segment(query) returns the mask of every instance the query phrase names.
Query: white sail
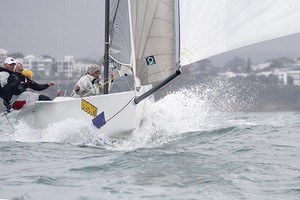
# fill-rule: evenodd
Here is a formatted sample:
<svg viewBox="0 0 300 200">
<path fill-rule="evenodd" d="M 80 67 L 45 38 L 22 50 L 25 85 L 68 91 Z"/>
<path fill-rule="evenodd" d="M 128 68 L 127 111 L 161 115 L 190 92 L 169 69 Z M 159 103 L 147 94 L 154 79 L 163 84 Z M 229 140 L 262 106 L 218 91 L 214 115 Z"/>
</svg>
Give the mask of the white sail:
<svg viewBox="0 0 300 200">
<path fill-rule="evenodd" d="M 143 85 L 145 85 L 161 81 L 175 71 L 176 62 L 178 62 L 179 52 L 177 45 L 178 37 L 176 29 L 178 28 L 176 18 L 177 11 L 174 0 L 154 0 L 150 1 L 146 0 L 111 0 L 110 22 L 111 26 L 110 31 L 111 44 L 110 55 L 112 59 L 127 66 L 131 66 Z"/>
<path fill-rule="evenodd" d="M 177 38 L 176 31 L 177 25 L 175 19 L 176 9 L 174 0 L 131 0 L 131 6 L 133 25 L 133 32 L 135 48 L 136 62 L 136 67 L 137 75 L 143 85 L 160 81 L 164 79 L 175 71 L 176 62 L 178 61 L 178 55 L 176 45 Z"/>
<path fill-rule="evenodd" d="M 248 45 L 300 32 L 299 20 L 300 18 L 300 0 L 182 0 L 180 3 L 181 39 L 181 64 L 185 65 L 217 54 Z"/>
<path fill-rule="evenodd" d="M 132 65 L 132 52 L 133 52 L 131 43 L 130 16 L 129 17 L 128 1 L 124 0 L 111 0 L 110 3 L 110 55 L 112 59 L 116 61 L 125 65 L 130 66 Z"/>
</svg>

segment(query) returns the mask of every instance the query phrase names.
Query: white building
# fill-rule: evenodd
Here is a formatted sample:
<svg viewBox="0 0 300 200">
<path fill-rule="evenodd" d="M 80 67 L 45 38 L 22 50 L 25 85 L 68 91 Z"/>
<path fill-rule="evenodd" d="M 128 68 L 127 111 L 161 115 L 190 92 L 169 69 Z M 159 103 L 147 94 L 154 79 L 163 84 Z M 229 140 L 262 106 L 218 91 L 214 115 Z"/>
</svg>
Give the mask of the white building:
<svg viewBox="0 0 300 200">
<path fill-rule="evenodd" d="M 47 75 L 49 75 L 52 70 L 53 70 L 53 66 L 55 63 L 53 59 L 48 58 L 36 57 L 33 55 L 28 55 L 24 57 L 23 62 L 23 66 L 24 68 L 28 68 L 32 70 L 33 72 L 38 73 L 42 73 L 42 72 L 46 74 Z"/>
<path fill-rule="evenodd" d="M 276 69 L 273 71 L 267 71 L 258 73 L 257 75 L 263 75 L 267 77 L 270 75 L 274 75 L 277 76 L 279 81 L 286 85 L 288 84 L 288 77 L 294 78 L 293 79 L 293 85 L 299 85 L 300 87 L 300 70 L 292 70 L 280 69 Z"/>
<path fill-rule="evenodd" d="M 57 62 L 57 69 L 59 74 L 64 76 L 67 77 L 72 77 L 73 75 L 73 71 L 75 67 L 75 60 L 74 56 L 64 56 L 64 58 L 60 60 L 55 61 Z"/>
<path fill-rule="evenodd" d="M 87 71 L 88 67 L 93 63 L 89 63 L 77 61 L 76 64 L 75 68 L 74 69 L 74 73 L 75 73 L 80 77 L 84 75 Z"/>
<path fill-rule="evenodd" d="M 288 81 L 288 77 L 294 78 L 293 79 L 293 85 L 297 85 L 300 86 L 300 70 L 289 70 L 291 71 L 281 72 L 283 73 L 279 74 L 280 78 L 282 78 L 284 84 L 287 85 Z"/>
</svg>

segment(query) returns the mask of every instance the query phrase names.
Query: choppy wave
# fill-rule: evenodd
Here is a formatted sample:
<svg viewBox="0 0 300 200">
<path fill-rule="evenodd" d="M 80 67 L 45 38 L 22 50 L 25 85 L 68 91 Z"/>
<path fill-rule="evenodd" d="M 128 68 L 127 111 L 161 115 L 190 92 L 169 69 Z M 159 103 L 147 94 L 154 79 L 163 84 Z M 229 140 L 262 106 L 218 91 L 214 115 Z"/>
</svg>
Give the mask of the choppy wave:
<svg viewBox="0 0 300 200">
<path fill-rule="evenodd" d="M 14 132 L 5 117 L 1 119 L 0 142 L 1 159 L 0 174 L 0 198 L 21 199 L 96 199 L 100 197 L 107 199 L 210 199 L 214 200 L 237 199 L 282 199 L 297 200 L 300 195 L 300 169 L 299 165 L 300 161 L 299 112 L 257 113 L 215 111 L 215 101 L 210 101 L 204 97 L 206 93 L 218 95 L 218 90 L 210 91 L 196 87 L 189 90 L 183 90 L 170 94 L 153 104 L 147 112 L 143 124 L 126 139 L 114 139 L 101 136 L 96 127 L 72 120 L 67 120 L 50 126 L 46 129 L 40 130 L 29 127 L 24 123 L 14 124 Z M 224 107 L 234 107 L 234 102 L 229 97 L 228 102 Z"/>
</svg>

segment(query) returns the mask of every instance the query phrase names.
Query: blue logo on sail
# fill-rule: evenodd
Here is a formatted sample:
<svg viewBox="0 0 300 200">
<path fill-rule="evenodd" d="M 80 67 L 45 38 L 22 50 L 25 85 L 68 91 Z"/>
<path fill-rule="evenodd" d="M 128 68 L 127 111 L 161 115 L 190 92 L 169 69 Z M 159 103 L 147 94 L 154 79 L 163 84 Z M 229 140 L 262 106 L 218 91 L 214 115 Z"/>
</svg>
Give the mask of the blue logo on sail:
<svg viewBox="0 0 300 200">
<path fill-rule="evenodd" d="M 148 66 L 156 64 L 156 62 L 154 56 L 153 55 L 151 56 L 146 57 L 146 59 L 145 59 Z"/>
</svg>

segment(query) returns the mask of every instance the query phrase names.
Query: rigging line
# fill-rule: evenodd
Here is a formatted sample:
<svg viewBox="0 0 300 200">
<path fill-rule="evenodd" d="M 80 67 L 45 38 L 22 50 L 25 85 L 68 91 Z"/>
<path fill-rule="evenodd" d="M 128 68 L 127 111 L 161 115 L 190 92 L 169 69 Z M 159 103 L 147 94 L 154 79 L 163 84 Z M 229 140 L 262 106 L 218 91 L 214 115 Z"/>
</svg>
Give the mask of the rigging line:
<svg viewBox="0 0 300 200">
<path fill-rule="evenodd" d="M 13 130 L 14 132 L 15 130 L 15 129 L 12 125 L 7 115 L 9 113 L 4 113 L 5 116 L 9 124 Z"/>
<path fill-rule="evenodd" d="M 62 33 L 64 29 L 64 25 L 66 13 L 65 11 L 66 9 L 66 2 L 67 1 L 63 0 L 62 4 L 60 1 L 57 5 L 58 15 L 59 17 L 60 15 L 62 20 L 59 20 L 59 22 L 57 26 L 56 35 L 56 58 L 57 60 L 60 56 L 61 52 L 61 48 L 60 48 L 62 44 Z M 61 77 L 59 71 L 59 66 L 57 66 L 57 69 L 56 74 L 57 72 L 56 79 L 56 84 L 59 84 L 60 82 Z"/>
<path fill-rule="evenodd" d="M 134 97 L 132 98 L 131 98 L 129 102 L 124 105 L 120 110 L 107 120 L 104 122 L 106 123 L 112 119 L 116 116 L 128 106 L 129 104 L 135 97 Z"/>
<path fill-rule="evenodd" d="M 112 81 L 114 80 L 119 76 L 121 75 L 117 75 L 113 78 L 110 78 L 107 82 L 103 83 L 98 86 L 96 86 L 96 88 L 100 88 L 107 84 L 108 84 Z"/>
<path fill-rule="evenodd" d="M 70 79 L 69 74 L 70 73 L 68 68 L 68 77 L 67 81 L 64 92 L 64 98 L 66 95 L 69 84 Z M 71 66 L 67 67 L 70 68 L 70 67 Z M 73 70 L 72 69 L 72 71 L 73 71 Z"/>
<path fill-rule="evenodd" d="M 119 74 L 116 75 L 112 77 L 114 78 L 109 78 L 107 82 L 103 83 L 98 86 L 96 86 L 96 89 L 104 87 L 104 85 L 111 83 L 118 78 L 122 76 Z M 128 81 L 126 81 L 126 82 L 128 86 L 128 87 L 132 89 L 129 85 Z"/>
<path fill-rule="evenodd" d="M 70 76 L 71 78 L 70 74 L 70 70 L 72 75 L 74 69 L 75 68 L 70 66 L 70 65 L 74 65 L 74 63 L 70 61 L 66 62 L 68 63 L 68 68 L 67 77 L 68 75 L 67 81 L 64 92 L 64 97 L 65 97 L 67 92 L 70 80 Z"/>
<path fill-rule="evenodd" d="M 57 87 L 55 88 L 57 89 L 51 88 L 50 87 L 45 90 L 50 90 L 51 91 L 52 99 L 56 97 L 57 95 L 56 96 L 57 92 L 61 91 L 60 90 L 59 87 L 60 89 L 60 84 L 56 84 Z M 54 96 L 54 91 L 56 93 Z"/>
</svg>

